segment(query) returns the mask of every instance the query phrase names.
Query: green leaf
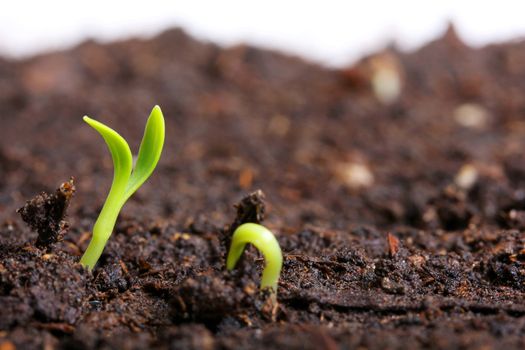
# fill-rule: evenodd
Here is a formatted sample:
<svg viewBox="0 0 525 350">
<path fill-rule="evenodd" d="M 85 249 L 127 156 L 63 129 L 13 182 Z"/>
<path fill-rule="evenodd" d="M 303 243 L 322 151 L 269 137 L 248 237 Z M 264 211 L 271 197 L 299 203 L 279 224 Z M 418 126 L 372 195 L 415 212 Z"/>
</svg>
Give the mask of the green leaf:
<svg viewBox="0 0 525 350">
<path fill-rule="evenodd" d="M 141 143 L 136 164 L 126 189 L 125 196 L 126 200 L 147 180 L 154 170 L 160 158 L 163 147 L 165 135 L 165 124 L 162 112 L 159 106 L 155 106 L 151 112 L 146 125 L 144 134 Z"/>
<path fill-rule="evenodd" d="M 110 192 L 108 198 L 115 196 L 121 197 L 124 192 L 128 184 L 132 169 L 132 155 L 128 144 L 125 139 L 112 129 L 101 123 L 84 115 L 83 120 L 100 133 L 107 145 L 112 157 L 114 168 L 114 177 Z"/>
</svg>

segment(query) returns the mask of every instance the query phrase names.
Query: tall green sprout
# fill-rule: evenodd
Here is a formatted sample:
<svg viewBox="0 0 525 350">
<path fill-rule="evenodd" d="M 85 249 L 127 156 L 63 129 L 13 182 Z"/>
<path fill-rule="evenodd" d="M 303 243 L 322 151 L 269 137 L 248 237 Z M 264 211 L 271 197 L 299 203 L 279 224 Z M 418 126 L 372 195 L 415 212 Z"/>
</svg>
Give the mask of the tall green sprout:
<svg viewBox="0 0 525 350">
<path fill-rule="evenodd" d="M 235 266 L 242 254 L 247 243 L 249 243 L 255 246 L 263 255 L 265 259 L 265 267 L 262 274 L 260 289 L 270 289 L 271 294 L 274 301 L 276 300 L 277 287 L 283 261 L 282 254 L 279 244 L 272 232 L 263 226 L 255 223 L 246 223 L 241 225 L 234 231 L 230 248 L 227 258 L 226 264 L 227 270 L 232 270 Z"/>
<path fill-rule="evenodd" d="M 147 122 L 134 169 L 132 155 L 128 144 L 125 139 L 112 129 L 101 123 L 86 116 L 82 119 L 101 134 L 107 145 L 111 154 L 114 166 L 114 175 L 112 185 L 106 200 L 93 228 L 93 235 L 88 247 L 80 261 L 81 264 L 91 270 L 99 259 L 108 240 L 111 235 L 120 211 L 125 203 L 138 188 L 147 180 L 154 170 L 160 158 L 165 138 L 165 126 L 163 114 L 159 106 L 155 106 L 150 115 Z"/>
</svg>

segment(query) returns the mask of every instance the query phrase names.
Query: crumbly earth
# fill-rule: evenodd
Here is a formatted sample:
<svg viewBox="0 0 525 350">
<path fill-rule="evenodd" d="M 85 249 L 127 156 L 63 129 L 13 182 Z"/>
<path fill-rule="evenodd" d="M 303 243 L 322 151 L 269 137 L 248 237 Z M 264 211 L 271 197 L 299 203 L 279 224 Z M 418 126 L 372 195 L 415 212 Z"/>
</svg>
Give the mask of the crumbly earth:
<svg viewBox="0 0 525 350">
<path fill-rule="evenodd" d="M 17 210 L 23 220 L 32 230 L 37 232 L 38 236 L 35 245 L 40 248 L 44 248 L 61 240 L 68 229 L 68 224 L 65 220 L 66 212 L 70 201 L 75 191 L 73 177 L 69 181 L 62 183 L 58 189 L 52 194 L 44 192 L 40 193 L 30 200 L 22 207 Z"/>
<path fill-rule="evenodd" d="M 330 69 L 283 54 L 242 45 L 227 49 L 194 40 L 180 30 L 170 30 L 150 40 L 132 40 L 104 45 L 90 41 L 68 50 L 15 61 L 0 58 L 0 349 L 320 349 L 359 348 L 382 349 L 523 349 L 525 345 L 525 41 L 473 48 L 464 45 L 451 27 L 443 37 L 409 54 L 391 48 L 370 56 L 345 69 Z M 80 119 L 85 113 L 117 129 L 136 151 L 147 115 L 153 105 L 160 104 L 166 117 L 167 135 L 163 156 L 154 175 L 126 204 L 100 262 L 92 273 L 77 264 L 90 239 L 90 230 L 106 196 L 112 177 L 111 159 L 101 138 Z M 258 293 L 258 281 L 264 261 L 254 248 L 247 249 L 242 266 L 229 273 L 224 268 L 228 227 L 236 222 L 234 204 L 259 187 L 266 195 L 266 210 L 248 215 L 262 220 L 276 234 L 285 256 L 278 294 L 279 308 L 272 308 L 266 295 Z M 14 212 L 37 193 L 49 190 L 74 175 L 77 190 L 68 210 L 69 231 L 61 241 L 43 249 L 34 245 L 37 236 Z"/>
</svg>

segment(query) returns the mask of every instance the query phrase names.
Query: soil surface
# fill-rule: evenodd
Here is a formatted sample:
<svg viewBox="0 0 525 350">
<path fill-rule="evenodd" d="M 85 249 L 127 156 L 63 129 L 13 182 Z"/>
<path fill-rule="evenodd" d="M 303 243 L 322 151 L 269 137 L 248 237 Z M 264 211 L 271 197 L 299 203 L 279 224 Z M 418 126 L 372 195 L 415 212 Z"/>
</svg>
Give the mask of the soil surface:
<svg viewBox="0 0 525 350">
<path fill-rule="evenodd" d="M 523 349 L 525 343 L 525 41 L 472 48 L 464 45 L 451 28 L 441 38 L 409 54 L 391 48 L 370 56 L 345 69 L 329 69 L 291 56 L 247 46 L 224 48 L 192 39 L 181 30 L 170 30 L 150 40 L 131 40 L 103 45 L 90 41 L 68 50 L 16 61 L 0 60 L 0 349 L 331 349 L 354 348 L 387 349 Z M 98 266 L 90 273 L 77 263 L 89 241 L 91 229 L 113 179 L 111 158 L 100 136 L 81 120 L 86 113 L 121 132 L 136 153 L 148 114 L 155 103 L 161 105 L 167 122 L 166 144 L 159 166 L 149 181 L 126 204 Z M 260 220 L 275 233 L 284 253 L 284 264 L 279 284 L 277 309 L 257 290 L 264 259 L 253 247 L 247 250 L 241 263 L 232 273 L 225 270 L 226 249 L 232 224 Z M 34 232 L 15 211 L 43 191 L 47 192 L 26 205 L 34 209 Z M 75 179 L 75 196 L 62 199 L 56 189 L 71 177 Z M 258 196 L 242 199 L 259 188 L 266 198 Z"/>
</svg>

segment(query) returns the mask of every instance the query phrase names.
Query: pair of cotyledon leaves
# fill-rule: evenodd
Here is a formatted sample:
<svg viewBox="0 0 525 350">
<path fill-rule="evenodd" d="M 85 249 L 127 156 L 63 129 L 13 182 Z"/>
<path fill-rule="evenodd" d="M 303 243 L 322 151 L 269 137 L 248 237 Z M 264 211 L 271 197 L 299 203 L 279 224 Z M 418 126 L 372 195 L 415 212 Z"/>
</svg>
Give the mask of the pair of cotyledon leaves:
<svg viewBox="0 0 525 350">
<path fill-rule="evenodd" d="M 163 115 L 159 106 L 155 106 L 148 119 L 134 169 L 132 153 L 129 146 L 125 139 L 112 129 L 95 120 L 85 116 L 83 120 L 100 133 L 104 139 L 110 151 L 114 165 L 114 177 L 109 194 L 93 229 L 93 238 L 80 262 L 91 270 L 98 260 L 106 243 L 110 236 L 121 208 L 129 198 L 148 178 L 154 170 L 161 156 L 165 135 L 165 124 Z"/>
</svg>

